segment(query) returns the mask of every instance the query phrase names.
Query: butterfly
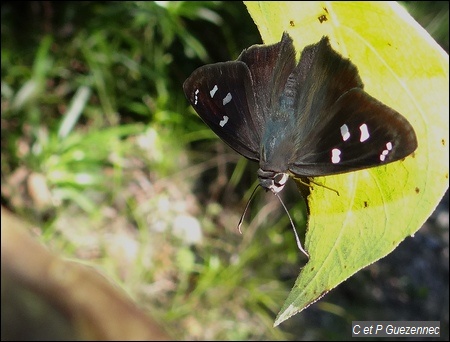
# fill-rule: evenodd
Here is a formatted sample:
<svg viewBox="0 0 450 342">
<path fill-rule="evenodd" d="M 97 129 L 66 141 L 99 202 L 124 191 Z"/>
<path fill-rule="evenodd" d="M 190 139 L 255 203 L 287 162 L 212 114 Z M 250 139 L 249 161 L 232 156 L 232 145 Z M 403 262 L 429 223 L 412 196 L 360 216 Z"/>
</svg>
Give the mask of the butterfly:
<svg viewBox="0 0 450 342">
<path fill-rule="evenodd" d="M 298 64 L 292 38 L 284 31 L 280 42 L 272 45 L 254 45 L 243 51 L 236 60 L 206 65 L 195 70 L 183 84 L 185 95 L 192 106 L 204 122 L 226 143 L 237 152 L 247 158 L 260 163 L 257 173 L 260 185 L 276 194 L 282 190 L 290 176 L 301 178 L 333 175 L 387 164 L 405 158 L 417 149 L 417 140 L 414 128 L 402 115 L 365 92 L 357 67 L 348 59 L 344 58 L 331 47 L 328 37 L 324 36 L 318 43 L 306 46 L 302 52 Z"/>
</svg>

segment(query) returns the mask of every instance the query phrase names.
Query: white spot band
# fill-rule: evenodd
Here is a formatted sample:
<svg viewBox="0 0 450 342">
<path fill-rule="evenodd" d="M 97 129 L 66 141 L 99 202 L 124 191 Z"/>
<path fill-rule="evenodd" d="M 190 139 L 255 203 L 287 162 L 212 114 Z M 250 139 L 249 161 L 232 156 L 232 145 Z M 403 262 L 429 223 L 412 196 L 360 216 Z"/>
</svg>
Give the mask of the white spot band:
<svg viewBox="0 0 450 342">
<path fill-rule="evenodd" d="M 341 135 L 343 139 L 343 141 L 347 141 L 350 137 L 350 133 L 347 125 L 345 124 L 340 127 L 340 129 Z"/>
<path fill-rule="evenodd" d="M 212 98 L 213 98 L 218 89 L 217 85 L 216 84 L 210 92 L 211 99 Z"/>
<path fill-rule="evenodd" d="M 369 139 L 370 135 L 368 131 L 368 128 L 366 124 L 362 124 L 359 128 L 360 128 L 361 134 L 360 138 L 360 142 L 363 142 Z"/>
<path fill-rule="evenodd" d="M 333 164 L 336 164 L 340 162 L 341 158 L 340 159 L 341 151 L 339 149 L 335 148 L 331 151 L 332 153 L 332 155 L 331 160 Z"/>
<path fill-rule="evenodd" d="M 197 105 L 198 101 L 198 97 L 199 89 L 196 89 L 195 93 L 194 94 L 194 105 Z"/>
<path fill-rule="evenodd" d="M 231 93 L 228 93 L 224 99 L 223 100 L 223 105 L 225 105 L 231 101 L 232 97 Z"/>
<path fill-rule="evenodd" d="M 224 127 L 227 122 L 228 122 L 229 118 L 228 116 L 223 116 L 223 118 L 219 123 L 220 126 L 223 127 Z"/>
<path fill-rule="evenodd" d="M 381 152 L 380 157 L 379 156 L 381 162 L 384 162 L 386 159 L 386 157 L 392 149 L 393 147 L 392 143 L 391 142 L 387 142 L 389 143 L 386 143 L 386 149 Z"/>
</svg>

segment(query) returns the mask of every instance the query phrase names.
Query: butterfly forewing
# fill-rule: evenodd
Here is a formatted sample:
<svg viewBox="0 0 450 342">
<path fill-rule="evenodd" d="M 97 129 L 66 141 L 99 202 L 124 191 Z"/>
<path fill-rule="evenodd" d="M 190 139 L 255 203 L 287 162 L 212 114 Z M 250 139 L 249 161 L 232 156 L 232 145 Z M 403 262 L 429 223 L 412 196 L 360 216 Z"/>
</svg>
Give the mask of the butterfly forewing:
<svg viewBox="0 0 450 342">
<path fill-rule="evenodd" d="M 298 150 L 289 168 L 294 173 L 300 176 L 322 176 L 340 173 L 377 166 L 402 159 L 412 153 L 417 147 L 417 141 L 413 128 L 406 119 L 397 112 L 372 97 L 359 88 L 355 88 L 344 94 L 334 105 L 330 110 L 331 115 L 327 117 L 325 125 L 321 125 L 320 129 L 311 131 L 310 135 L 302 137 L 300 143 L 305 149 Z"/>
<path fill-rule="evenodd" d="M 243 62 L 234 61 L 232 62 L 218 63 L 204 66 L 194 71 L 183 85 L 184 91 L 191 104 L 205 123 L 223 140 L 231 147 L 243 156 L 253 160 L 259 160 L 260 131 L 260 124 L 255 113 L 255 101 L 249 69 Z"/>
</svg>

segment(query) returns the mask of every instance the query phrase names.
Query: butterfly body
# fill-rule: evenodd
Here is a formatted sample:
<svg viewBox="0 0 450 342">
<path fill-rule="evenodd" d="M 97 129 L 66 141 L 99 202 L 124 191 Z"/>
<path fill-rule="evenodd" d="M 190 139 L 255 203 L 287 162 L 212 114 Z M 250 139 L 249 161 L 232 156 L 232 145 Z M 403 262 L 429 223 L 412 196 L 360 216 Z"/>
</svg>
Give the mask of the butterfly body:
<svg viewBox="0 0 450 342">
<path fill-rule="evenodd" d="M 237 152 L 249 159 L 259 162 L 258 178 L 262 187 L 275 193 L 282 190 L 290 174 L 300 177 L 311 177 L 332 175 L 386 164 L 406 157 L 417 148 L 417 141 L 413 127 L 403 116 L 366 93 L 356 66 L 333 50 L 327 37 L 322 38 L 318 43 L 305 47 L 297 64 L 292 39 L 285 32 L 280 42 L 273 45 L 255 45 L 243 51 L 236 61 L 207 65 L 195 70 L 183 85 L 186 96 L 199 115 L 216 134 Z"/>
</svg>

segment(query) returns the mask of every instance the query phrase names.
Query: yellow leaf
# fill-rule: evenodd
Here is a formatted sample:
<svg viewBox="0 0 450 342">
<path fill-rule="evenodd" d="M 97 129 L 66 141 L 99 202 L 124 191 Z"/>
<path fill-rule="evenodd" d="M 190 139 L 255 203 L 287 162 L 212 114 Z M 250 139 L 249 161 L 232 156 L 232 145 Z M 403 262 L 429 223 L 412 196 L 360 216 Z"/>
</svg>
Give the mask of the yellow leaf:
<svg viewBox="0 0 450 342">
<path fill-rule="evenodd" d="M 389 2 L 245 2 L 248 10 L 259 29 L 265 43 L 271 44 L 280 40 L 283 31 L 287 31 L 293 39 L 298 53 L 307 45 L 316 43 L 325 35 L 329 37 L 333 48 L 356 65 L 368 93 L 404 115 L 415 129 L 419 146 L 415 153 L 404 160 L 384 166 L 336 176 L 316 178 L 315 182 L 339 191 L 340 196 L 325 188 L 314 186 L 308 199 L 310 214 L 305 246 L 311 257 L 299 276 L 275 323 L 277 325 L 307 307 L 360 269 L 387 255 L 403 240 L 417 231 L 432 213 L 448 187 L 449 151 L 449 71 L 448 56 L 425 30 L 397 3 Z"/>
</svg>

